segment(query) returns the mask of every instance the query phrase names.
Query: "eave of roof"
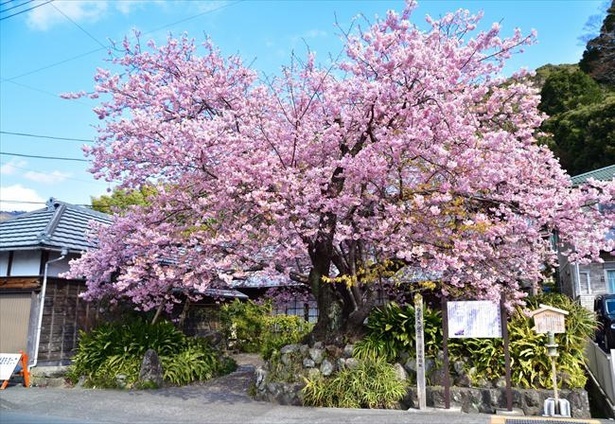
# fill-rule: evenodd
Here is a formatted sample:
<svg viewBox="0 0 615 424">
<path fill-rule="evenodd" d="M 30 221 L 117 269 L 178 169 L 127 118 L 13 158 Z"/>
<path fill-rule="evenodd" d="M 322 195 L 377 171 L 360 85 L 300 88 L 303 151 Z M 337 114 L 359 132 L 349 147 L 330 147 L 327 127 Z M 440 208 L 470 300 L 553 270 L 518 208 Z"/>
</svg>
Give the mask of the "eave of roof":
<svg viewBox="0 0 615 424">
<path fill-rule="evenodd" d="M 591 178 L 601 181 L 607 181 L 611 180 L 615 178 L 615 164 L 609 166 L 591 171 L 571 177 L 572 184 L 576 186 L 586 182 Z"/>
</svg>

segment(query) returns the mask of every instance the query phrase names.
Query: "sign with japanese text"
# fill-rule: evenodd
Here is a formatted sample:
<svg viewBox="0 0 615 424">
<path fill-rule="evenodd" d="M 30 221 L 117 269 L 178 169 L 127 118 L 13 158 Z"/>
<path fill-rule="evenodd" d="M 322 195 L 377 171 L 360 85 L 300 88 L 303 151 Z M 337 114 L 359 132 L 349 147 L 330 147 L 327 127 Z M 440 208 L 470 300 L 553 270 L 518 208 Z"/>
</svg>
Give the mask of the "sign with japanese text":
<svg viewBox="0 0 615 424">
<path fill-rule="evenodd" d="M 0 353 L 0 381 L 9 380 L 14 371 L 22 356 L 21 354 Z"/>
<path fill-rule="evenodd" d="M 539 334 L 551 333 L 555 334 L 560 333 L 565 333 L 565 317 L 569 313 L 566 311 L 546 305 L 540 305 L 540 308 L 530 313 L 530 314 L 534 319 L 534 331 Z"/>
<path fill-rule="evenodd" d="M 498 302 L 486 301 L 447 301 L 448 327 L 449 338 L 502 338 L 501 317 L 500 308 Z"/>
</svg>

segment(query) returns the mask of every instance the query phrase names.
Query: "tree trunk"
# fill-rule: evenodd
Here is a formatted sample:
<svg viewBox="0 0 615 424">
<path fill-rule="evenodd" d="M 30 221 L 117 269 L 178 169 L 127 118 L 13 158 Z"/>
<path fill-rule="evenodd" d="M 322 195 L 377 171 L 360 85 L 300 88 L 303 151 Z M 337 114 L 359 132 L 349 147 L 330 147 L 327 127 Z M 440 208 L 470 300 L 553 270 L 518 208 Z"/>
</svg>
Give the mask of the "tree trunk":
<svg viewBox="0 0 615 424">
<path fill-rule="evenodd" d="M 316 300 L 319 314 L 317 322 L 312 332 L 308 337 L 307 341 L 311 344 L 317 341 L 322 341 L 328 344 L 335 344 L 341 346 L 355 341 L 364 334 L 363 324 L 373 306 L 372 302 L 366 302 L 353 307 L 340 293 L 347 288 L 342 284 L 323 282 L 321 274 L 313 267 L 309 277 L 312 292 Z"/>
</svg>

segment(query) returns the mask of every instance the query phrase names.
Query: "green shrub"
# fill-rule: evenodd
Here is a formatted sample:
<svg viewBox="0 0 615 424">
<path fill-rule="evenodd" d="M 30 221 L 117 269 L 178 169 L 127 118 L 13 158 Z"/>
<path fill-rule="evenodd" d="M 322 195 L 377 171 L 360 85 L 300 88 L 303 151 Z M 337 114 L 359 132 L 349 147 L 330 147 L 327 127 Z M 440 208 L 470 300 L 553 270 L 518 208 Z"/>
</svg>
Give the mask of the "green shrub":
<svg viewBox="0 0 615 424">
<path fill-rule="evenodd" d="M 404 352 L 412 356 L 416 355 L 415 318 L 414 306 L 410 305 L 401 306 L 396 303 L 392 302 L 376 309 L 370 314 L 367 324 L 367 335 L 355 344 L 354 357 L 367 359 L 384 358 L 389 362 L 396 361 Z M 424 339 L 426 356 L 435 358 L 441 348 L 443 337 L 441 312 L 430 308 L 424 308 Z"/>
<path fill-rule="evenodd" d="M 277 350 L 285 345 L 299 342 L 304 336 L 310 332 L 313 326 L 300 317 L 289 315 L 272 315 L 273 310 L 270 303 L 262 304 L 257 304 L 251 301 L 245 302 L 236 300 L 222 307 L 221 318 L 223 325 L 223 331 L 233 347 L 241 351 L 249 353 L 261 353 L 264 359 L 269 359 L 273 351 Z"/>
<path fill-rule="evenodd" d="M 394 408 L 401 399 L 406 395 L 408 382 L 399 380 L 393 367 L 382 359 L 360 361 L 359 365 L 355 368 L 346 368 L 327 378 L 320 376 L 305 379 L 305 385 L 302 391 L 303 403 L 307 406 L 351 408 Z"/>
<path fill-rule="evenodd" d="M 260 343 L 260 352 L 264 360 L 268 360 L 274 351 L 278 350 L 285 345 L 298 343 L 313 329 L 313 324 L 307 322 L 302 318 L 298 316 L 288 315 L 276 315 L 274 316 L 267 316 L 263 317 L 263 325 L 264 329 Z"/>
<path fill-rule="evenodd" d="M 138 379 L 143 356 L 148 349 L 153 349 L 158 355 L 163 367 L 163 380 L 169 384 L 182 385 L 212 377 L 232 370 L 234 364 L 221 361 L 218 354 L 206 341 L 187 337 L 168 322 L 160 322 L 152 325 L 141 319 L 137 318 L 130 321 L 107 323 L 100 326 L 87 333 L 81 331 L 78 348 L 68 372 L 68 377 L 74 384 L 84 375 L 86 387 L 110 388 L 137 388 Z"/>
<path fill-rule="evenodd" d="M 526 309 L 535 310 L 541 304 L 545 304 L 568 311 L 566 318 L 566 333 L 556 335 L 556 341 L 559 345 L 557 363 L 558 379 L 561 387 L 574 388 L 584 387 L 586 379 L 583 363 L 586 340 L 593 335 L 597 323 L 592 313 L 566 296 L 559 294 L 546 294 L 528 298 Z M 551 371 L 551 363 L 546 350 L 547 336 L 534 332 L 532 320 L 526 316 L 523 310 L 517 309 L 508 320 L 509 345 L 512 385 L 523 388 L 552 388 Z M 411 356 L 415 356 L 414 310 L 412 306 L 400 306 L 393 303 L 375 310 L 369 317 L 367 327 L 368 331 L 366 337 L 355 344 L 355 356 L 359 358 L 386 358 L 389 362 L 398 360 L 404 352 Z M 451 362 L 461 361 L 475 369 L 470 374 L 475 384 L 481 381 L 493 381 L 505 375 L 503 339 L 493 339 L 449 338 L 449 358 Z M 439 312 L 424 308 L 425 350 L 427 358 L 438 359 L 442 344 L 442 319 Z"/>
<path fill-rule="evenodd" d="M 86 387 L 97 388 L 133 388 L 138 380 L 141 363 L 140 357 L 133 355 L 126 354 L 122 355 L 116 355 L 110 356 L 97 368 L 92 370 L 88 376 L 85 383 Z"/>
<path fill-rule="evenodd" d="M 556 361 L 559 380 L 562 386 L 571 388 L 584 387 L 587 379 L 584 367 L 584 354 L 587 340 L 593 336 L 597 325 L 594 314 L 575 301 L 564 295 L 551 293 L 529 298 L 526 306 L 532 310 L 538 309 L 540 304 L 546 304 L 569 312 L 565 319 L 566 333 L 555 335 L 559 356 Z M 513 380 L 521 387 L 541 387 L 552 388 L 551 371 L 551 363 L 546 350 L 547 335 L 536 335 L 530 324 L 530 320 L 523 319 L 524 315 L 519 312 L 514 316 L 509 325 L 509 330 L 511 342 L 511 360 L 514 360 L 512 367 Z"/>
<path fill-rule="evenodd" d="M 240 351 L 248 353 L 256 353 L 260 351 L 262 334 L 264 330 L 264 317 L 272 314 L 272 308 L 270 303 L 260 305 L 250 301 L 245 302 L 235 299 L 233 302 L 223 305 L 221 309 L 221 319 L 224 333 L 231 346 Z"/>
<path fill-rule="evenodd" d="M 160 357 L 164 374 L 163 379 L 173 385 L 181 386 L 189 384 L 195 381 L 207 380 L 219 374 L 222 368 L 216 352 L 203 341 L 192 339 L 192 341 L 188 342 L 183 350 L 175 355 Z"/>
</svg>

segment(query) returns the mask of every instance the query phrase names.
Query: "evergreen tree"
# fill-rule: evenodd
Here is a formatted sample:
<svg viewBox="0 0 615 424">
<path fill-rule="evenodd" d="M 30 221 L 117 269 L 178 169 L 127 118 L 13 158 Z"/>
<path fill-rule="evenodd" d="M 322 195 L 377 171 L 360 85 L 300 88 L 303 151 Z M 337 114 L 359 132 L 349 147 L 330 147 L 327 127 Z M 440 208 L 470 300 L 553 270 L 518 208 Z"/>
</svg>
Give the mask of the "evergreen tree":
<svg viewBox="0 0 615 424">
<path fill-rule="evenodd" d="M 608 10 L 602 26 L 599 35 L 588 42 L 582 59 L 579 64 L 581 69 L 599 82 L 611 86 L 615 86 L 615 0 L 613 0 Z"/>
</svg>

